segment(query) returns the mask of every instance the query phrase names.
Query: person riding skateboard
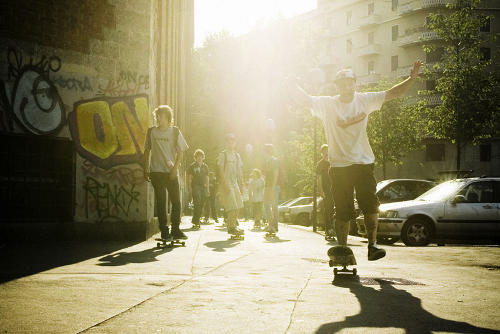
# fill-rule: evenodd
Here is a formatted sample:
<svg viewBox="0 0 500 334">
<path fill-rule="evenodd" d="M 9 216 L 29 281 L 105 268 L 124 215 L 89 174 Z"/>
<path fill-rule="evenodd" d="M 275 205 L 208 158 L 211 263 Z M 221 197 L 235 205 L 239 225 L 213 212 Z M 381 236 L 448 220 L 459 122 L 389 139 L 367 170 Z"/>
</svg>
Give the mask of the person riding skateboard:
<svg viewBox="0 0 500 334">
<path fill-rule="evenodd" d="M 420 67 L 424 64 L 420 61 L 415 61 L 409 77 L 386 91 L 361 93 L 356 92 L 356 76 L 351 69 L 340 70 L 336 75 L 335 81 L 339 94 L 335 96 L 310 96 L 297 84 L 290 87 L 294 99 L 299 103 L 311 109 L 313 115 L 321 119 L 324 126 L 329 148 L 330 167 L 335 205 L 335 225 L 338 244 L 346 247 L 350 221 L 355 218 L 354 201 L 354 190 L 360 207 L 363 212 L 368 240 L 368 260 L 373 261 L 384 257 L 386 253 L 384 249 L 378 248 L 376 243 L 377 237 L 378 211 L 379 203 L 376 193 L 376 181 L 374 175 L 374 162 L 375 158 L 369 142 L 366 129 L 369 114 L 381 108 L 384 102 L 400 97 L 408 90 L 418 76 Z"/>
<path fill-rule="evenodd" d="M 187 236 L 179 229 L 180 221 L 180 212 L 181 208 L 178 175 L 178 169 L 182 159 L 182 153 L 188 149 L 188 145 L 179 129 L 173 125 L 173 111 L 171 107 L 167 105 L 160 105 L 153 111 L 157 126 L 149 128 L 147 132 L 144 153 L 144 176 L 146 180 L 150 180 L 153 186 L 158 216 L 161 238 L 169 241 L 173 239 L 187 239 Z M 171 219 L 172 230 L 170 234 L 167 224 L 166 197 L 166 191 L 168 191 L 169 200 L 172 204 Z"/>
<path fill-rule="evenodd" d="M 227 149 L 220 153 L 217 160 L 218 175 L 220 190 L 220 195 L 225 214 L 225 219 L 227 226 L 227 230 L 229 234 L 238 236 L 244 234 L 244 231 L 237 227 L 238 224 L 237 217 L 239 210 L 243 208 L 242 195 L 240 189 L 243 185 L 243 174 L 242 170 L 243 166 L 242 159 L 235 149 L 236 143 L 235 135 L 230 133 L 226 137 Z"/>
<path fill-rule="evenodd" d="M 188 190 L 190 191 L 193 202 L 193 212 L 192 223 L 194 228 L 200 228 L 200 220 L 205 201 L 209 191 L 209 172 L 208 165 L 204 163 L 205 155 L 204 151 L 198 148 L 194 153 L 194 162 L 189 167 L 187 171 L 188 179 Z"/>
</svg>

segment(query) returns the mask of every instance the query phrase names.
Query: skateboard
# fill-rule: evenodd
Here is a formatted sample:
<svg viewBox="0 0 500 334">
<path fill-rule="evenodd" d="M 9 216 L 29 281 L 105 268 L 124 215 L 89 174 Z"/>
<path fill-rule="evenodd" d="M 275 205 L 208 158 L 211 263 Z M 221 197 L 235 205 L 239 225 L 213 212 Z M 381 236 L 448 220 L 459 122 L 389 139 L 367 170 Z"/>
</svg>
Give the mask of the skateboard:
<svg viewBox="0 0 500 334">
<path fill-rule="evenodd" d="M 276 232 L 267 232 L 265 235 L 266 238 L 278 238 L 276 234 Z"/>
<path fill-rule="evenodd" d="M 328 241 L 334 241 L 336 240 L 335 236 L 325 234 L 325 240 Z"/>
<path fill-rule="evenodd" d="M 199 230 L 201 227 L 201 225 L 199 224 L 192 224 L 192 229 L 195 230 Z"/>
<path fill-rule="evenodd" d="M 185 246 L 185 241 L 181 239 L 174 239 L 170 241 L 168 241 L 165 239 L 159 238 L 154 239 L 157 241 L 157 248 L 165 248 L 169 247 L 172 248 L 176 246 L 174 245 L 182 245 L 184 248 Z"/>
<path fill-rule="evenodd" d="M 244 234 L 231 234 L 230 236 L 230 240 L 244 240 Z"/>
<path fill-rule="evenodd" d="M 330 259 L 329 262 L 329 266 L 334 268 L 333 273 L 334 271 L 334 280 L 338 274 L 348 273 L 352 273 L 353 276 L 357 276 L 357 268 L 348 269 L 349 266 L 357 265 L 356 260 L 352 251 L 349 247 L 345 246 L 336 246 L 329 249 L 327 253 Z"/>
</svg>

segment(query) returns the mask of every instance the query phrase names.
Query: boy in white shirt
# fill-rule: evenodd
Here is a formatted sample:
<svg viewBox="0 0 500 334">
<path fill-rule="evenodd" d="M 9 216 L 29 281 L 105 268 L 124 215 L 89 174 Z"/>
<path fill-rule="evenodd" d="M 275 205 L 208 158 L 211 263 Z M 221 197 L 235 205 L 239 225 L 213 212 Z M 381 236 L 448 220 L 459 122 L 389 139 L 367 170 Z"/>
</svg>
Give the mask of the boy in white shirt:
<svg viewBox="0 0 500 334">
<path fill-rule="evenodd" d="M 416 60 L 411 71 L 410 77 L 386 91 L 379 92 L 359 93 L 355 91 L 356 85 L 356 78 L 352 70 L 345 69 L 338 72 L 335 81 L 339 94 L 335 96 L 310 96 L 301 88 L 297 85 L 293 85 L 293 95 L 296 101 L 305 106 L 311 108 L 313 115 L 321 119 L 323 123 L 328 142 L 334 201 L 336 222 L 335 227 L 339 246 L 347 246 L 347 238 L 349 231 L 349 221 L 355 218 L 354 203 L 354 189 L 360 207 L 363 212 L 367 231 L 368 243 L 368 260 L 373 261 L 384 257 L 386 253 L 384 249 L 378 248 L 376 244 L 377 236 L 378 212 L 379 203 L 376 194 L 376 181 L 374 177 L 374 155 L 370 146 L 366 130 L 369 114 L 381 108 L 384 102 L 402 96 L 410 87 L 418 76 L 419 70 L 423 63 Z"/>
</svg>

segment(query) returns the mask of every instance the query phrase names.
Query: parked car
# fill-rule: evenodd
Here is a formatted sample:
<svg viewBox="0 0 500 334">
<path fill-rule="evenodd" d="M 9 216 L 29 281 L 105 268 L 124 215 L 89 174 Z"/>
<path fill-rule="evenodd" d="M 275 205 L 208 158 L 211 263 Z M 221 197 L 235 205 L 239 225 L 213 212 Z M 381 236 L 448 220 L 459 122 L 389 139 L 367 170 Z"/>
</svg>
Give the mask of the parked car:
<svg viewBox="0 0 500 334">
<path fill-rule="evenodd" d="M 411 200 L 416 198 L 436 185 L 436 183 L 431 181 L 419 179 L 389 179 L 378 182 L 376 188 L 376 193 L 381 204 Z M 361 234 L 358 224 L 357 219 L 352 221 L 350 230 L 353 235 Z M 379 242 L 384 243 L 395 243 L 400 238 L 396 238 L 388 237 L 390 238 L 381 237 Z M 356 201 L 355 202 L 356 217 L 362 214 Z M 364 230 L 364 222 L 363 225 L 363 232 Z"/>
<path fill-rule="evenodd" d="M 500 237 L 500 177 L 483 177 L 481 178 L 473 178 L 457 179 L 445 182 L 434 187 L 412 201 L 389 203 L 381 205 L 379 218 L 378 235 L 383 238 L 401 238 L 405 245 L 412 246 L 426 246 L 433 240 L 454 239 L 463 240 L 467 239 L 482 240 L 492 240 L 498 244 Z M 362 215 L 357 220 L 359 230 L 365 232 Z"/>
<path fill-rule="evenodd" d="M 308 196 L 306 197 L 299 197 L 282 205 L 278 207 L 281 222 L 292 223 L 300 225 L 309 226 L 311 223 L 311 216 L 313 209 L 313 197 Z M 321 198 L 318 196 L 318 205 Z"/>
</svg>

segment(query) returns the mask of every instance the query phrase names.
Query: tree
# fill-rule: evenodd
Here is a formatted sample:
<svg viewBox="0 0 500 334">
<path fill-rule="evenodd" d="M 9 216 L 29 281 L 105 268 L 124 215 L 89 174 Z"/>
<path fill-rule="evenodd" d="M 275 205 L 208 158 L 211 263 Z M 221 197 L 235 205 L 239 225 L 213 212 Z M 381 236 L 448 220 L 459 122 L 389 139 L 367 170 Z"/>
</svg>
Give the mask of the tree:
<svg viewBox="0 0 500 334">
<path fill-rule="evenodd" d="M 431 136 L 442 139 L 447 139 L 456 144 L 457 155 L 456 166 L 460 171 L 461 152 L 462 145 L 471 141 L 475 143 L 481 139 L 493 136 L 498 129 L 498 119 L 494 113 L 498 114 L 500 97 L 498 88 L 499 82 L 498 74 L 492 71 L 492 63 L 481 47 L 490 39 L 494 39 L 498 36 L 480 33 L 482 28 L 492 19 L 479 11 L 480 0 L 458 0 L 454 3 L 449 5 L 447 11 L 434 13 L 429 16 L 429 28 L 437 33 L 443 47 L 439 63 L 434 66 L 434 71 L 437 75 L 435 91 L 441 95 L 442 104 L 435 107 L 430 107 L 424 102 L 420 102 L 420 109 L 427 122 L 426 129 Z M 437 44 L 426 44 L 423 49 L 429 53 L 438 51 Z M 421 94 L 429 94 L 433 91 L 426 91 Z"/>
<path fill-rule="evenodd" d="M 395 165 L 401 165 L 403 156 L 407 153 L 419 147 L 421 142 L 423 125 L 421 119 L 412 106 L 406 103 L 407 99 L 403 98 L 399 98 L 384 103 L 380 110 L 370 114 L 367 129 L 367 131 L 371 146 L 374 152 L 376 164 L 381 164 L 383 172 L 383 178 L 386 179 L 386 168 L 388 163 L 392 163 Z M 376 85 L 365 88 L 366 91 L 377 91 L 386 90 L 393 86 L 394 82 L 383 80 Z"/>
</svg>

